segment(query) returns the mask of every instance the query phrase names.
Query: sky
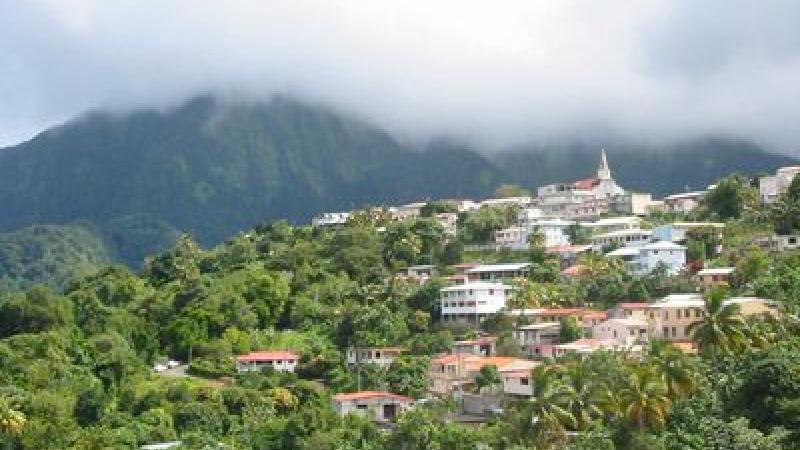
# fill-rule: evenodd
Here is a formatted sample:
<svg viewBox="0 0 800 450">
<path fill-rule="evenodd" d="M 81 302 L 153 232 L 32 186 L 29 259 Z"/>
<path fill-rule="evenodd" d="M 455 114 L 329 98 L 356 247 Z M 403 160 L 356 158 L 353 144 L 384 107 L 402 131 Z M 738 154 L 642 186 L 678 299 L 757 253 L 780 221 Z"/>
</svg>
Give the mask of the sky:
<svg viewBox="0 0 800 450">
<path fill-rule="evenodd" d="M 612 136 L 644 143 L 660 143 L 721 134 L 752 139 L 778 152 L 800 155 L 800 1 L 679 0 L 591 1 L 527 0 L 522 1 L 380 0 L 216 0 L 0 0 L 0 146 L 13 144 L 90 109 L 102 108 L 120 112 L 143 107 L 168 108 L 200 93 L 213 92 L 230 99 L 261 100 L 279 93 L 330 106 L 372 121 L 400 136 L 415 139 L 450 136 L 472 141 L 486 148 L 499 148 L 529 142 L 549 142 L 577 137 Z"/>
</svg>

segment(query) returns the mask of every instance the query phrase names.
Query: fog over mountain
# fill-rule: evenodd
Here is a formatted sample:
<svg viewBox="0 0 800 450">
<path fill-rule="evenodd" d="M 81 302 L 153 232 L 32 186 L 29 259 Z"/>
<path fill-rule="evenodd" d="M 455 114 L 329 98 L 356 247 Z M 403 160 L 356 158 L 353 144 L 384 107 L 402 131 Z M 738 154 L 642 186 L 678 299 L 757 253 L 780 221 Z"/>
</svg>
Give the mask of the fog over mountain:
<svg viewBox="0 0 800 450">
<path fill-rule="evenodd" d="M 800 130 L 793 121 L 800 111 L 800 3 L 791 1 L 672 0 L 531 2 L 407 1 L 402 2 L 239 0 L 219 2 L 168 0 L 159 2 L 68 0 L 0 1 L 0 146 L 20 142 L 49 126 L 95 108 L 123 111 L 144 106 L 171 107 L 205 91 L 240 100 L 263 100 L 278 92 L 309 102 L 326 104 L 379 124 L 401 138 L 419 141 L 445 136 L 466 140 L 486 149 L 563 140 L 617 140 L 655 145 L 713 135 L 747 138 L 778 152 L 800 155 Z"/>
</svg>

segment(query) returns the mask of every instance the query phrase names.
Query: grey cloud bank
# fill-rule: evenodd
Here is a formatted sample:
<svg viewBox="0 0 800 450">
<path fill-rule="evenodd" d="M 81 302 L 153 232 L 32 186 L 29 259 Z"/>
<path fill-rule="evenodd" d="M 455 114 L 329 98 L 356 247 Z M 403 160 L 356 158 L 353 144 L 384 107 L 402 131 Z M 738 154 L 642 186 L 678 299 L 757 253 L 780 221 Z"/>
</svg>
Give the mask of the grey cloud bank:
<svg viewBox="0 0 800 450">
<path fill-rule="evenodd" d="M 800 155 L 800 54 L 800 2 L 792 1 L 532 1 L 469 2 L 457 1 L 182 1 L 0 0 L 0 145 L 11 144 L 90 108 L 126 109 L 147 106 L 167 107 L 202 92 L 216 92 L 236 98 L 258 99 L 282 92 L 310 101 L 326 103 L 376 122 L 400 136 L 416 139 L 445 135 L 471 140 L 485 147 L 501 147 L 526 142 L 549 141 L 600 132 L 639 142 L 665 142 L 712 134 L 727 134 L 750 138 L 781 152 Z"/>
</svg>

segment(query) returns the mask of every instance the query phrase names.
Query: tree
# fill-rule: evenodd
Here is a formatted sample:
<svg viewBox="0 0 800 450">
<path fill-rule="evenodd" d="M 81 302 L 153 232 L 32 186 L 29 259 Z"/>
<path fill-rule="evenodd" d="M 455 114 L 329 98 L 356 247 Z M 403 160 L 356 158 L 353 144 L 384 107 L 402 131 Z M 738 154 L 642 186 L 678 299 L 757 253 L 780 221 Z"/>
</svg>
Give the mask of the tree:
<svg viewBox="0 0 800 450">
<path fill-rule="evenodd" d="M 523 197 L 530 196 L 530 191 L 518 185 L 512 184 L 502 184 L 496 188 L 493 194 L 493 198 L 502 198 Z"/>
<path fill-rule="evenodd" d="M 18 406 L 13 403 L 10 399 L 4 396 L 0 396 L 0 435 L 17 436 L 21 434 L 27 423 L 27 419 L 24 413 L 18 409 Z"/>
<path fill-rule="evenodd" d="M 567 317 L 563 317 L 559 320 L 561 324 L 559 336 L 562 342 L 572 342 L 582 337 L 583 333 L 583 329 L 578 323 L 577 318 L 569 316 Z"/>
<path fill-rule="evenodd" d="M 723 178 L 717 182 L 716 187 L 709 191 L 705 199 L 708 208 L 710 212 L 723 219 L 740 218 L 745 211 L 757 203 L 758 193 L 754 188 L 750 186 L 749 180 L 743 176 L 738 174 L 734 174 L 727 177 Z"/>
<path fill-rule="evenodd" d="M 498 385 L 502 383 L 502 379 L 498 370 L 497 366 L 489 364 L 482 367 L 477 375 L 475 380 L 476 386 L 479 392 L 485 389 L 491 390 Z"/>
<path fill-rule="evenodd" d="M 429 357 L 410 356 L 404 355 L 394 360 L 391 364 L 385 378 L 391 392 L 417 398 L 423 397 L 428 389 L 428 375 Z"/>
<path fill-rule="evenodd" d="M 539 365 L 532 372 L 532 389 L 534 394 L 527 406 L 526 423 L 519 426 L 529 430 L 535 443 L 542 444 L 562 440 L 566 429 L 576 429 L 577 421 L 569 407 L 570 389 L 560 379 L 558 370 L 555 366 Z"/>
<path fill-rule="evenodd" d="M 700 350 L 714 358 L 720 354 L 729 352 L 743 347 L 745 336 L 743 332 L 744 323 L 740 313 L 739 305 L 732 303 L 724 304 L 725 290 L 721 289 L 714 289 L 705 296 L 705 312 L 700 320 L 689 325 L 686 330 L 697 343 Z"/>
<path fill-rule="evenodd" d="M 566 229 L 566 233 L 569 238 L 570 243 L 574 245 L 588 244 L 591 240 L 591 230 L 577 223 L 574 223 L 569 225 Z"/>
<path fill-rule="evenodd" d="M 694 380 L 695 372 L 690 361 L 682 351 L 664 341 L 658 340 L 651 341 L 648 353 L 648 362 L 658 371 L 659 371 L 667 386 L 667 394 L 673 399 L 686 396 L 693 390 L 695 384 Z"/>
<path fill-rule="evenodd" d="M 620 394 L 624 407 L 624 417 L 633 425 L 641 430 L 647 427 L 654 429 L 661 429 L 665 426 L 671 403 L 668 393 L 667 386 L 662 377 L 651 368 L 646 366 L 634 370 L 629 376 L 627 384 L 621 389 Z"/>
<path fill-rule="evenodd" d="M 781 234 L 790 234 L 800 230 L 800 177 L 795 176 L 786 193 L 780 196 L 777 201 L 770 205 L 768 214 L 776 233 Z"/>
</svg>

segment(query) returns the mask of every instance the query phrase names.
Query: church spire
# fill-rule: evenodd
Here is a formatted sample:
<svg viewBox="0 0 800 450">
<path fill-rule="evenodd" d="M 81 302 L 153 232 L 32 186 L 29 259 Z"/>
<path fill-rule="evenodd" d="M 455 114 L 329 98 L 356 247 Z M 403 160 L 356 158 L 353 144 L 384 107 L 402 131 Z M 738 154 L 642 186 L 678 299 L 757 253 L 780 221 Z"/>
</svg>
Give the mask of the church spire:
<svg viewBox="0 0 800 450">
<path fill-rule="evenodd" d="M 601 159 L 600 164 L 597 171 L 597 177 L 602 180 L 611 179 L 611 172 L 608 163 L 606 154 L 605 149 L 601 149 Z"/>
</svg>

